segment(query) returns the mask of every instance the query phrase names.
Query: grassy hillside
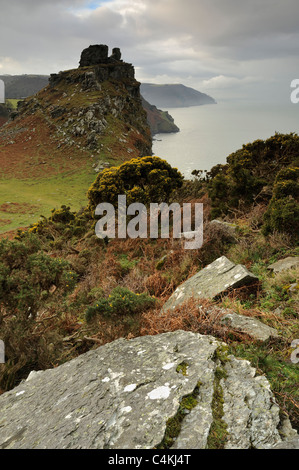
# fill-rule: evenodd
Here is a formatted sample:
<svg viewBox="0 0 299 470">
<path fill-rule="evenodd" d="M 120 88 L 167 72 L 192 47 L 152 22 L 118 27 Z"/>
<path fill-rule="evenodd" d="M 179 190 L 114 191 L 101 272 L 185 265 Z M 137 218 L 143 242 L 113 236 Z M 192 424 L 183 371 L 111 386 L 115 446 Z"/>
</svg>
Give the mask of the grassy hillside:
<svg viewBox="0 0 299 470">
<path fill-rule="evenodd" d="M 299 255 L 298 244 L 293 241 L 291 233 L 275 231 L 265 236 L 261 229 L 264 222 L 265 209 L 254 203 L 241 210 L 233 210 L 226 220 L 233 223 L 235 230 L 233 235 L 225 224 L 210 224 L 213 199 L 208 196 L 214 177 L 184 182 L 182 187 L 171 193 L 169 202 L 202 202 L 204 206 L 204 245 L 198 250 L 185 250 L 180 240 L 168 239 L 118 239 L 102 240 L 96 237 L 94 230 L 95 218 L 88 208 L 75 214 L 66 206 L 52 212 L 51 216 L 34 225 L 28 230 L 19 231 L 15 240 L 0 240 L 0 298 L 3 320 L 0 325 L 0 335 L 5 342 L 8 360 L 0 370 L 0 389 L 8 390 L 34 370 L 54 367 L 82 353 L 118 338 L 154 334 L 181 329 L 212 335 L 227 343 L 232 354 L 249 359 L 259 374 L 265 374 L 269 380 L 282 414 L 289 415 L 293 426 L 299 429 L 299 378 L 298 365 L 290 362 L 292 340 L 299 337 L 299 313 L 298 267 L 275 275 L 267 269 L 270 263 L 285 257 Z M 259 278 L 258 288 L 233 290 L 217 300 L 202 299 L 200 309 L 194 301 L 190 301 L 174 310 L 162 313 L 160 309 L 178 285 L 223 254 L 234 262 L 243 264 Z M 263 343 L 220 323 L 219 319 L 228 310 L 262 321 L 277 330 L 281 337 Z M 122 168 L 118 170 L 118 176 L 129 180 L 136 193 L 141 178 L 130 180 L 130 174 Z M 99 177 L 99 197 L 107 179 Z M 108 195 L 115 197 L 112 181 Z M 108 168 L 104 173 L 108 178 L 111 172 Z M 135 159 L 131 164 L 138 170 Z"/>
</svg>

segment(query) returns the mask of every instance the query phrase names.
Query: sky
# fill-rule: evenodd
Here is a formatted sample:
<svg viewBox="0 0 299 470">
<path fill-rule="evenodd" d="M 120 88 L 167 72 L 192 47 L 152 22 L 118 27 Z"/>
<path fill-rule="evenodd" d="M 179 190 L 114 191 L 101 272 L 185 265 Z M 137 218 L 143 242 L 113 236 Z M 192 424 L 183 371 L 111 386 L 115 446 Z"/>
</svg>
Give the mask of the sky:
<svg viewBox="0 0 299 470">
<path fill-rule="evenodd" d="M 299 0 L 293 0 L 89 0 L 0 0 L 0 74 L 48 74 L 78 67 L 81 51 L 92 44 L 107 44 L 110 52 L 115 47 L 120 47 L 123 60 L 134 65 L 136 80 L 153 83 L 181 83 L 208 94 L 218 101 L 236 100 L 286 103 L 290 101 L 291 81 L 299 77 L 298 47 L 299 43 Z"/>
</svg>

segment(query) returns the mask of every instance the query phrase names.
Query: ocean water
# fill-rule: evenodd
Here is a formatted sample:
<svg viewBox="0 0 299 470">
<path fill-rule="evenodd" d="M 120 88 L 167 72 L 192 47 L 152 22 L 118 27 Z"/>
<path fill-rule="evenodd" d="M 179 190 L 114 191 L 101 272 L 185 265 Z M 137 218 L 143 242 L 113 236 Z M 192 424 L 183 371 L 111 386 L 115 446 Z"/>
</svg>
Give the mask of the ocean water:
<svg viewBox="0 0 299 470">
<path fill-rule="evenodd" d="M 299 104 L 290 103 L 285 105 L 269 104 L 261 104 L 225 102 L 214 105 L 208 105 L 183 108 L 174 108 L 168 109 L 176 124 L 180 128 L 180 132 L 169 134 L 158 134 L 154 136 L 153 149 L 153 154 L 168 161 L 172 166 L 177 168 L 188 178 L 194 169 L 210 170 L 215 164 L 226 163 L 226 157 L 231 153 L 239 149 L 242 145 L 258 139 L 266 139 L 276 132 L 285 133 L 294 132 L 299 134 Z"/>
</svg>

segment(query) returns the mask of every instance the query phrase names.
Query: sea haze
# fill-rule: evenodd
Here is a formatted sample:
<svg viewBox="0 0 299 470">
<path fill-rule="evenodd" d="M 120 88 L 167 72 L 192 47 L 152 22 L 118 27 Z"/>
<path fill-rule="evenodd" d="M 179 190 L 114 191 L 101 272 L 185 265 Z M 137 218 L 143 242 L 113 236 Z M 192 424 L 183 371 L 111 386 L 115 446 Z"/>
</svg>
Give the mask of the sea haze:
<svg viewBox="0 0 299 470">
<path fill-rule="evenodd" d="M 265 104 L 244 104 L 227 102 L 214 105 L 197 106 L 185 108 L 173 108 L 169 111 L 180 130 L 178 133 L 166 134 L 158 134 L 154 136 L 153 149 L 153 154 L 167 160 L 172 166 L 176 167 L 188 178 L 194 169 L 210 170 L 215 164 L 226 163 L 226 157 L 231 153 L 239 149 L 242 145 L 258 139 L 266 139 L 276 132 L 285 133 L 294 132 L 299 134 L 299 104 L 290 103 L 285 105 Z"/>
</svg>

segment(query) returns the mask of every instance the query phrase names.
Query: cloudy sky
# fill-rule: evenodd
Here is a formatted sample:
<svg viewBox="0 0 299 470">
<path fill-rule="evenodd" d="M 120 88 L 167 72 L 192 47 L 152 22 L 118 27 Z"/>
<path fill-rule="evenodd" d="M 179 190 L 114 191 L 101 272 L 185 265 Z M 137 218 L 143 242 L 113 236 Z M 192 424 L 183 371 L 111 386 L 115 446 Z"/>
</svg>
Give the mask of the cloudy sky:
<svg viewBox="0 0 299 470">
<path fill-rule="evenodd" d="M 290 100 L 290 82 L 299 76 L 298 46 L 299 42 L 299 0 L 92 0 L 0 0 L 0 74 L 47 74 L 77 67 L 82 49 L 92 44 L 107 44 L 110 50 L 114 47 L 121 47 L 122 59 L 135 65 L 136 77 L 141 82 L 166 83 L 182 83 L 209 94 L 219 101 L 228 99 L 243 100 L 259 100 L 285 102 Z"/>
</svg>

